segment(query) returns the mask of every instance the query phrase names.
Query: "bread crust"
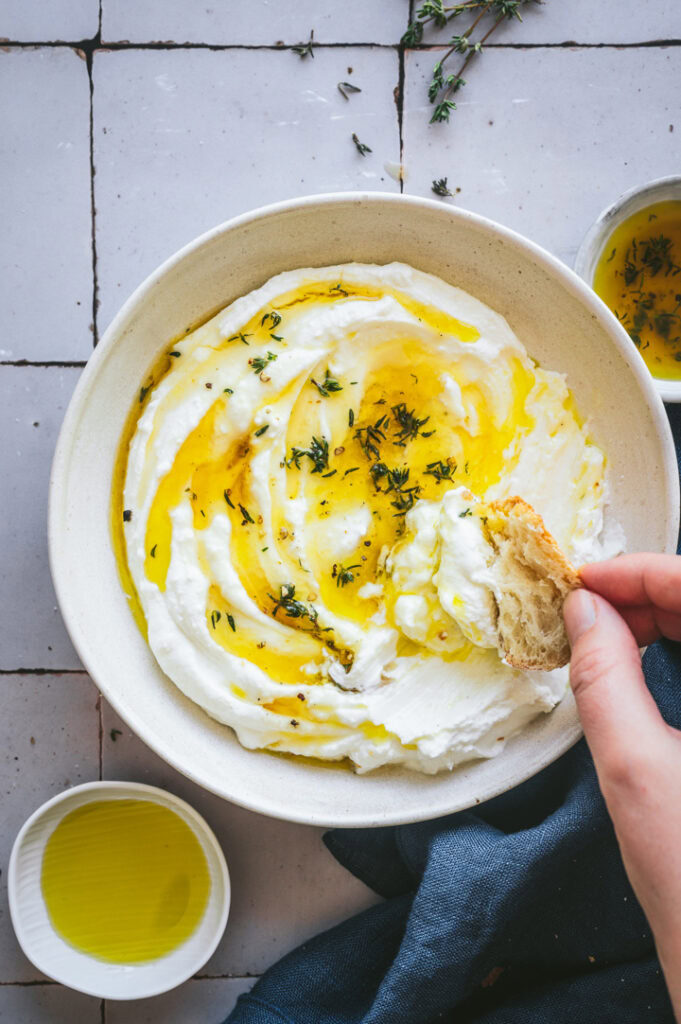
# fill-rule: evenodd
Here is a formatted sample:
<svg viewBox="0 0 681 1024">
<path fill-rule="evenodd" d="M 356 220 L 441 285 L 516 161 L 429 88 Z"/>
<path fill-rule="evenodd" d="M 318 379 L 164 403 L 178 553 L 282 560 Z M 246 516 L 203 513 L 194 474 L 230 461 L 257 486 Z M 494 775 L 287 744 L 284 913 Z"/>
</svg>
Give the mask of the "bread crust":
<svg viewBox="0 0 681 1024">
<path fill-rule="evenodd" d="M 570 649 L 562 615 L 563 603 L 569 592 L 582 586 L 580 577 L 546 527 L 541 516 L 522 498 L 514 496 L 505 499 L 489 502 L 481 512 L 488 537 L 498 556 L 496 562 L 501 584 L 501 596 L 499 600 L 498 631 L 499 646 L 508 664 L 518 669 L 547 671 L 561 667 L 569 661 Z M 533 637 L 527 623 L 524 631 L 514 628 L 505 629 L 510 618 L 514 626 L 518 621 L 518 609 L 530 604 L 540 605 L 542 617 L 549 622 L 550 628 L 540 632 L 540 623 L 532 622 L 534 607 L 528 614 L 529 625 L 535 626 Z M 526 544 L 532 545 L 532 564 L 530 569 L 527 560 Z M 511 574 L 514 567 L 518 568 L 517 579 Z M 519 535 L 525 543 L 519 543 Z"/>
</svg>

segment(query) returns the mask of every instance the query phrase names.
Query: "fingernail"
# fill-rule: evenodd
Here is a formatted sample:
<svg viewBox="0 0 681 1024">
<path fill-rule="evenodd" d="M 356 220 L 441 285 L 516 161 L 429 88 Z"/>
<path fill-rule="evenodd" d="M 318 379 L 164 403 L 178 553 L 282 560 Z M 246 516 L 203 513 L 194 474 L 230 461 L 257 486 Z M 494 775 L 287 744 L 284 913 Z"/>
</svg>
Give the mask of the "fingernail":
<svg viewBox="0 0 681 1024">
<path fill-rule="evenodd" d="M 569 594 L 564 606 L 564 618 L 569 640 L 572 645 L 586 632 L 593 626 L 596 620 L 596 604 L 592 595 L 584 589 L 577 589 Z"/>
</svg>

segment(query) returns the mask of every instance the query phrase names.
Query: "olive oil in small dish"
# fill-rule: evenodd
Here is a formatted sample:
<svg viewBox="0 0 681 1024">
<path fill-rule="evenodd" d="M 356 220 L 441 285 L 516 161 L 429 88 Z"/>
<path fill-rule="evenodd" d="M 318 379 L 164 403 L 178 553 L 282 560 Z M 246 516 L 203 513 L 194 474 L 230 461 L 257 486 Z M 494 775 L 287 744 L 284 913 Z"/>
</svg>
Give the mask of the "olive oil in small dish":
<svg viewBox="0 0 681 1024">
<path fill-rule="evenodd" d="M 604 244 L 593 274 L 593 288 L 613 312 L 639 350 L 652 375 L 658 379 L 681 381 L 681 200 L 667 200 L 644 207 L 623 220 L 613 231 Z"/>
<path fill-rule="evenodd" d="M 97 800 L 71 811 L 61 821 L 48 839 L 43 856 L 41 878 L 43 897 L 53 926 L 63 939 L 82 952 L 113 963 L 134 963 L 155 959 L 173 951 L 193 933 L 205 910 L 210 889 L 210 878 L 205 855 L 193 831 L 174 811 L 148 800 Z"/>
<path fill-rule="evenodd" d="M 178 986 L 201 969 L 213 953 L 225 929 L 230 905 L 230 877 L 220 845 L 207 823 L 190 805 L 167 791 L 136 782 L 100 781 L 75 786 L 52 798 L 36 810 L 19 830 L 10 855 L 7 889 L 12 923 L 21 949 L 40 971 L 66 986 L 100 998 L 130 1000 L 154 996 Z"/>
</svg>

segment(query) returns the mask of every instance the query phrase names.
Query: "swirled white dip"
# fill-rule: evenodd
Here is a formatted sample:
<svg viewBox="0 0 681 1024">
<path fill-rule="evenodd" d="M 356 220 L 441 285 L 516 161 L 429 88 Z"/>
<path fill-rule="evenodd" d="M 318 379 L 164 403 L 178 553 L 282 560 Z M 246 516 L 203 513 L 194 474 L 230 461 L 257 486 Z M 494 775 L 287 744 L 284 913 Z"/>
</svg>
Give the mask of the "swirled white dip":
<svg viewBox="0 0 681 1024">
<path fill-rule="evenodd" d="M 468 759 L 497 754 L 510 734 L 558 702 L 566 690 L 566 673 L 519 672 L 504 664 L 490 640 L 482 553 L 467 526 L 462 494 L 491 499 L 519 494 L 537 510 L 568 556 L 577 563 L 604 555 L 605 460 L 576 413 L 563 376 L 536 367 L 503 318 L 470 295 L 405 265 L 352 265 L 285 272 L 238 300 L 173 347 L 167 372 L 141 396 L 140 415 L 130 445 L 124 489 L 127 563 L 147 622 L 149 644 L 161 667 L 185 694 L 234 730 L 243 745 L 329 759 L 350 758 L 361 772 L 392 762 L 431 773 Z"/>
</svg>

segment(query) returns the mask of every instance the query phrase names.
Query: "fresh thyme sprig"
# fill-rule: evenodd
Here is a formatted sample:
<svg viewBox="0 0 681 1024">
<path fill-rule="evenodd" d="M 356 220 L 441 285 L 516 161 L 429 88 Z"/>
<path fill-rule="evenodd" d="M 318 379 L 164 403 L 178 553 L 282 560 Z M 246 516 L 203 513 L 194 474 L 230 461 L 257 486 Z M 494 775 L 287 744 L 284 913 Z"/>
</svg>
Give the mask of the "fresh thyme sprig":
<svg viewBox="0 0 681 1024">
<path fill-rule="evenodd" d="M 312 29 L 310 33 L 310 37 L 307 43 L 303 42 L 300 43 L 296 46 L 292 47 L 292 52 L 296 53 L 302 60 L 309 56 L 314 59 L 313 44 L 314 46 L 314 29 Z"/>
<path fill-rule="evenodd" d="M 305 457 L 309 458 L 313 465 L 312 473 L 321 473 L 329 467 L 329 442 L 324 438 L 320 438 L 313 436 L 309 448 L 305 449 L 294 447 L 291 448 L 291 454 L 286 464 L 290 467 L 293 463 L 297 469 L 301 469 L 301 459 Z"/>
<path fill-rule="evenodd" d="M 392 412 L 397 422 L 399 428 L 395 434 L 395 444 L 401 447 L 405 446 L 407 441 L 415 439 L 419 434 L 425 438 L 432 436 L 436 430 L 424 431 L 421 428 L 427 424 L 430 418 L 429 416 L 419 420 L 415 415 L 415 410 L 409 411 L 405 403 L 400 403 L 392 408 Z"/>
<path fill-rule="evenodd" d="M 276 329 L 281 322 L 282 316 L 275 310 L 264 314 L 261 320 L 261 326 L 265 326 L 265 325 L 269 319 L 270 323 L 267 329 L 271 331 Z"/>
<path fill-rule="evenodd" d="M 455 95 L 466 83 L 463 75 L 473 57 L 482 51 L 483 46 L 492 34 L 504 21 L 514 18 L 521 20 L 520 9 L 529 3 L 541 4 L 544 0 L 470 0 L 446 5 L 444 0 L 425 0 L 417 10 L 415 16 L 402 37 L 402 44 L 407 47 L 417 46 L 422 42 L 424 29 L 429 23 L 439 29 L 443 28 L 452 20 L 466 13 L 476 14 L 465 31 L 450 38 L 451 46 L 434 66 L 427 95 L 434 109 L 429 123 L 448 122 L 452 111 L 456 109 Z M 445 70 L 445 64 L 453 54 L 460 54 L 463 58 L 457 69 L 449 74 Z M 477 29 L 481 29 L 487 15 L 492 16 L 492 24 L 478 39 L 471 38 Z"/>
<path fill-rule="evenodd" d="M 347 100 L 349 99 L 348 93 L 358 93 L 362 91 L 360 87 L 358 87 L 351 83 L 347 82 L 338 82 L 337 87 L 342 96 Z"/>
<path fill-rule="evenodd" d="M 269 363 L 277 359 L 277 355 L 269 350 L 265 356 L 257 356 L 248 360 L 249 364 L 252 368 L 255 374 L 261 374 L 263 371 Z"/>
<path fill-rule="evenodd" d="M 361 142 L 358 137 L 356 133 L 352 133 L 352 140 L 356 148 L 360 155 L 364 156 L 368 153 L 372 153 L 372 149 L 367 145 Z"/>
<path fill-rule="evenodd" d="M 380 443 L 385 441 L 386 437 L 386 431 L 390 422 L 389 416 L 383 415 L 374 424 L 358 428 L 355 431 L 354 436 L 359 442 L 364 453 L 367 458 L 371 458 L 380 459 Z"/>
<path fill-rule="evenodd" d="M 332 627 L 320 627 L 318 623 L 318 611 L 312 603 L 304 603 L 296 598 L 296 586 L 291 583 L 280 584 L 278 598 L 268 592 L 268 596 L 274 603 L 271 614 L 275 619 L 280 609 L 290 618 L 299 619 L 307 618 L 311 624 L 308 632 L 312 632 L 321 639 L 320 633 L 333 633 Z M 332 640 L 327 637 L 323 640 L 329 647 L 335 650 L 336 646 Z"/>
<path fill-rule="evenodd" d="M 665 343 L 672 346 L 681 343 L 681 292 L 673 295 L 674 307 L 669 309 L 660 308 L 659 289 L 651 290 L 645 279 L 661 276 L 676 278 L 681 272 L 681 267 L 675 262 L 672 239 L 662 234 L 640 240 L 634 238 L 631 245 L 625 252 L 622 271 L 616 271 L 616 276 L 621 275 L 632 297 L 633 309 L 632 315 L 614 310 L 615 315 L 625 328 L 633 342 L 642 351 L 649 347 L 650 341 L 642 339 L 642 331 L 647 330 L 658 335 Z M 681 361 L 681 353 L 676 352 L 674 358 Z"/>
<path fill-rule="evenodd" d="M 451 197 L 453 194 L 448 187 L 448 180 L 446 176 L 442 178 L 433 180 L 431 188 L 433 193 L 441 197 Z"/>
<path fill-rule="evenodd" d="M 321 383 L 317 382 L 314 378 L 310 378 L 311 383 L 316 387 L 320 394 L 324 397 L 329 397 L 330 394 L 339 392 L 344 389 L 341 384 L 334 378 L 330 376 L 328 368 L 326 370 L 325 378 Z"/>
<path fill-rule="evenodd" d="M 424 475 L 432 475 L 438 484 L 444 480 L 450 480 L 457 467 L 456 462 L 450 458 L 447 462 L 439 461 L 428 464 L 424 471 Z"/>
<path fill-rule="evenodd" d="M 226 339 L 230 342 L 238 339 L 244 344 L 248 345 L 250 344 L 246 339 L 252 335 L 249 333 L 240 332 Z"/>
<path fill-rule="evenodd" d="M 354 564 L 346 567 L 341 563 L 334 563 L 331 575 L 336 581 L 337 587 L 344 587 L 355 580 L 355 574 L 353 570 L 361 568 L 360 564 Z"/>
</svg>

